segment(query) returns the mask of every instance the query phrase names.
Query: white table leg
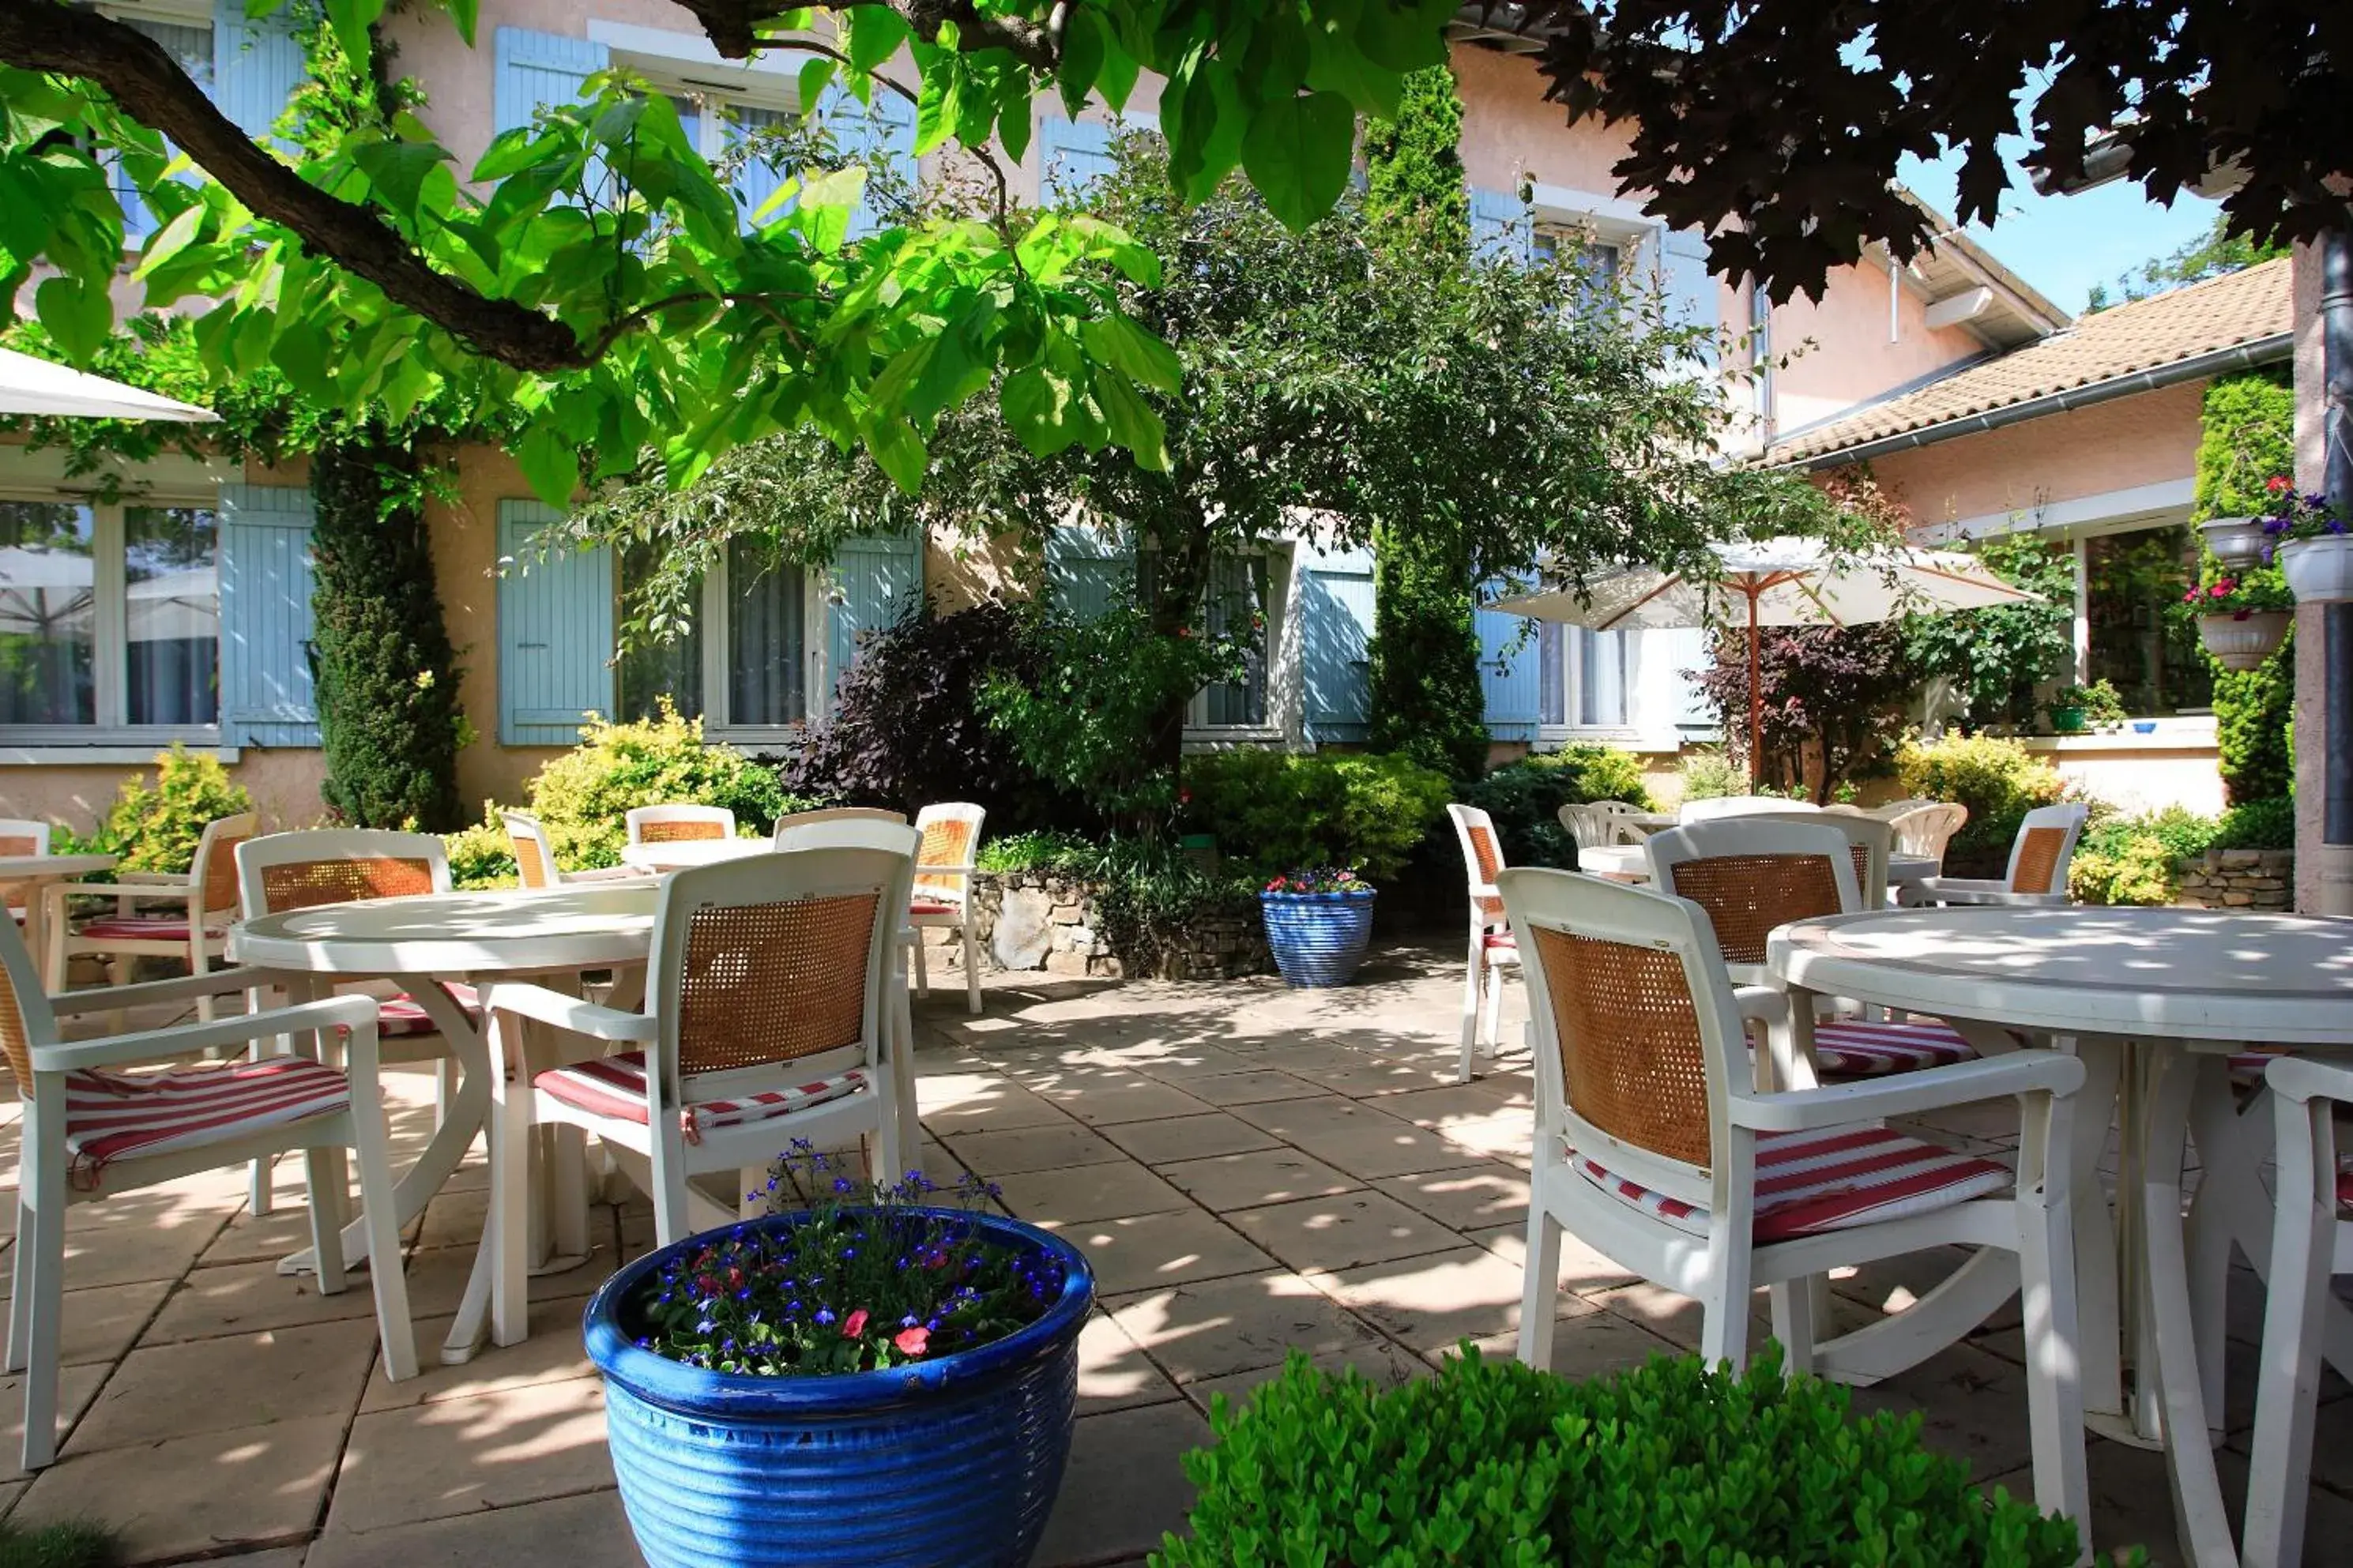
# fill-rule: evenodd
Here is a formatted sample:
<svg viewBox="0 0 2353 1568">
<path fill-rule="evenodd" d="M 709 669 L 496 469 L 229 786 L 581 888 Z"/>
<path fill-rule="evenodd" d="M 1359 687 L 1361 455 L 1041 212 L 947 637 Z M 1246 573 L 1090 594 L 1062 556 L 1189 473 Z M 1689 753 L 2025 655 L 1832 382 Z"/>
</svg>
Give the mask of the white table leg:
<svg viewBox="0 0 2353 1568">
<path fill-rule="evenodd" d="M 890 990 L 894 1001 L 889 1024 L 892 1037 L 886 1043 L 892 1082 L 897 1125 L 895 1144 L 900 1163 L 909 1169 L 918 1168 L 923 1159 L 913 1053 L 914 1046 L 911 1000 L 905 968 L 912 938 L 919 939 L 920 933 L 902 930 L 894 976 Z M 904 1169 L 881 1173 L 884 1184 L 895 1183 L 906 1173 Z"/>
<path fill-rule="evenodd" d="M 2110 1436 L 2128 1427 L 2123 1382 L 2123 1329 L 2119 1285 L 2120 1244 L 2119 1219 L 2100 1183 L 2098 1166 L 2116 1122 L 2127 1053 L 2122 1042 L 2104 1037 L 2082 1037 L 2073 1043 L 2087 1073 L 2072 1123 L 2073 1164 L 2070 1173 L 2084 1407 L 2089 1424 Z M 2116 1203 L 2128 1205 L 2130 1196 L 2120 1187 Z"/>
<path fill-rule="evenodd" d="M 2224 1058 L 2161 1047 L 2147 1052 L 2141 1187 L 2141 1230 L 2147 1267 L 2139 1280 L 2154 1360 L 2141 1364 L 2137 1399 L 2145 1429 L 2153 1416 L 2165 1439 L 2179 1542 L 2188 1562 L 2200 1568 L 2235 1568 L 2238 1559 L 2216 1472 L 2193 1327 L 2182 1201 L 2181 1168 L 2194 1093 L 2228 1091 Z"/>
</svg>

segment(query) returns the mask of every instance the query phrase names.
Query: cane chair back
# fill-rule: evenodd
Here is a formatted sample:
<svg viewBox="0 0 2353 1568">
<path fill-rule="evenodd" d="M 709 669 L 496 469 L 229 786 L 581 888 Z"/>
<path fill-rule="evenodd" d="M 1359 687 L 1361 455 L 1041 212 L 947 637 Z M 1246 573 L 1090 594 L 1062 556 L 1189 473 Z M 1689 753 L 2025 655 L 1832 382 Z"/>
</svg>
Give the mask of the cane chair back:
<svg viewBox="0 0 2353 1568">
<path fill-rule="evenodd" d="M 246 813 L 214 820 L 204 829 L 192 863 L 191 877 L 201 896 L 194 900 L 201 915 L 227 914 L 233 917 L 240 907 L 240 889 L 236 858 L 237 847 L 259 834 L 259 815 Z"/>
<path fill-rule="evenodd" d="M 30 1048 L 35 1042 L 48 1044 L 58 1038 L 56 1019 L 22 936 L 13 921 L 0 921 L 5 932 L 0 932 L 0 1048 L 21 1099 L 31 1100 L 36 1086 Z"/>
<path fill-rule="evenodd" d="M 1862 910 L 1883 908 L 1887 900 L 1889 859 L 1894 848 L 1894 835 L 1890 824 L 1865 816 L 1826 808 L 1819 812 L 1763 814 L 1736 819 L 1741 822 L 1778 822 L 1801 827 L 1831 827 L 1846 836 L 1860 902 L 1852 908 Z"/>
<path fill-rule="evenodd" d="M 535 817 L 521 811 L 508 810 L 501 814 L 516 862 L 519 884 L 525 889 L 545 889 L 558 886 L 562 880 L 546 832 Z"/>
<path fill-rule="evenodd" d="M 1685 801 L 1678 809 L 1679 823 L 1684 825 L 1728 817 L 1769 814 L 1812 813 L 1820 810 L 1809 804 L 1771 795 L 1746 795 L 1714 797 Z"/>
<path fill-rule="evenodd" d="M 1504 910 L 1501 898 L 1482 889 L 1492 889 L 1505 865 L 1498 837 L 1489 814 L 1481 809 L 1451 803 L 1447 809 L 1455 827 L 1465 865 L 1472 906 L 1484 924 L 1494 926 L 1504 923 Z"/>
<path fill-rule="evenodd" d="M 1765 963 L 1767 936 L 1775 929 L 1791 921 L 1839 913 L 1862 908 L 1851 840 L 1833 820 L 1806 823 L 1746 819 L 1690 825 L 1652 837 L 1647 845 L 1652 881 L 1657 890 L 1693 902 L 1706 916 L 1722 957 L 1745 982 Z"/>
<path fill-rule="evenodd" d="M 49 823 L 27 819 L 0 819 L 0 857 L 37 857 L 49 855 L 52 828 Z"/>
<path fill-rule="evenodd" d="M 967 803 L 939 803 L 922 808 L 913 825 L 921 836 L 913 887 L 919 898 L 963 905 L 967 896 L 969 874 L 965 868 L 974 863 L 986 814 L 984 807 Z"/>
<path fill-rule="evenodd" d="M 735 815 L 727 807 L 681 803 L 632 808 L 624 815 L 628 844 L 645 844 L 724 839 L 735 835 Z"/>
<path fill-rule="evenodd" d="M 1641 842 L 1644 836 L 1630 819 L 1639 815 L 1639 808 L 1622 801 L 1602 801 L 1562 805 L 1556 814 L 1559 821 L 1578 848 L 1600 847 Z"/>
<path fill-rule="evenodd" d="M 438 836 L 389 830 L 316 829 L 263 836 L 247 840 L 235 848 L 245 919 L 347 902 L 449 891 L 450 880 L 444 847 Z"/>
<path fill-rule="evenodd" d="M 866 807 L 832 807 L 787 814 L 777 818 L 772 836 L 776 848 L 783 848 L 789 831 L 824 823 L 858 822 L 904 825 L 908 820 L 904 814 L 884 808 Z"/>
<path fill-rule="evenodd" d="M 1884 817 L 1894 831 L 1895 847 L 1899 853 L 1942 861 L 1951 839 L 1968 821 L 1968 807 L 1957 803 L 1931 802 L 1909 805 L 1905 810 Z"/>
<path fill-rule="evenodd" d="M 2066 892 L 2068 869 L 2088 812 L 2081 804 L 2064 804 L 2029 811 L 2014 841 L 2006 879 L 2010 892 L 2037 895 L 2063 895 Z"/>
</svg>

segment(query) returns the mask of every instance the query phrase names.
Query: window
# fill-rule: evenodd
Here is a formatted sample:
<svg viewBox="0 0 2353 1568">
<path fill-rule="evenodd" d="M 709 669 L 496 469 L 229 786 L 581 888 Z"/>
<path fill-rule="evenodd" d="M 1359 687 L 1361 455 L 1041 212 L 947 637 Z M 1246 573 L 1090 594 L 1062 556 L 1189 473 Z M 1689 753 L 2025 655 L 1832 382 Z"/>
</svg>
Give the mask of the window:
<svg viewBox="0 0 2353 1568">
<path fill-rule="evenodd" d="M 1625 254 L 1620 243 L 1598 237 L 1589 230 L 1540 226 L 1535 231 L 1533 246 L 1540 261 L 1563 263 L 1577 268 L 1576 300 L 1579 315 L 1588 316 L 1614 306 L 1619 295 Z"/>
<path fill-rule="evenodd" d="M 1630 722 L 1632 658 L 1627 632 L 1602 632 L 1550 622 L 1539 622 L 1540 723 L 1552 728 L 1622 728 Z"/>
<path fill-rule="evenodd" d="M 219 515 L 208 506 L 104 505 L 49 500 L 0 502 L 0 725 L 74 727 L 88 730 L 146 727 L 183 731 L 210 729 L 219 721 Z"/>
<path fill-rule="evenodd" d="M 711 731 L 781 729 L 800 724 L 807 717 L 806 576 L 799 565 L 768 560 L 755 541 L 732 540 L 724 567 L 702 586 L 694 625 L 669 643 L 634 647 L 618 660 L 617 702 L 622 719 L 650 718 L 667 695 L 682 716 L 702 718 Z M 617 588 L 625 598 L 652 564 L 644 553 L 634 552 L 620 558 Z M 715 625 L 723 629 L 719 639 L 706 638 L 705 627 Z"/>
<path fill-rule="evenodd" d="M 1192 698 L 1187 718 L 1187 728 L 1262 729 L 1269 726 L 1270 620 L 1270 568 L 1266 556 L 1218 554 L 1210 559 L 1202 608 L 1202 628 L 1211 636 L 1239 637 L 1243 643 L 1243 670 L 1239 679 L 1207 685 Z M 1155 592 L 1157 556 L 1147 551 L 1136 559 L 1136 592 L 1140 599 L 1150 604 Z"/>
<path fill-rule="evenodd" d="M 2168 715 L 2211 706 L 2213 684 L 2208 661 L 2201 656 L 2193 616 L 2181 600 L 2197 575 L 2197 543 L 2188 527 L 2175 526 L 2106 535 L 2089 540 L 2087 552 L 2090 679 L 2113 681 L 2129 711 L 2140 715 Z"/>
<path fill-rule="evenodd" d="M 191 79 L 210 97 L 215 96 L 215 48 L 213 30 L 209 25 L 160 20 L 140 16 L 121 17 L 129 26 L 156 41 Z M 111 173 L 118 201 L 123 210 L 126 244 L 136 244 L 157 226 L 126 173 L 116 163 Z"/>
</svg>

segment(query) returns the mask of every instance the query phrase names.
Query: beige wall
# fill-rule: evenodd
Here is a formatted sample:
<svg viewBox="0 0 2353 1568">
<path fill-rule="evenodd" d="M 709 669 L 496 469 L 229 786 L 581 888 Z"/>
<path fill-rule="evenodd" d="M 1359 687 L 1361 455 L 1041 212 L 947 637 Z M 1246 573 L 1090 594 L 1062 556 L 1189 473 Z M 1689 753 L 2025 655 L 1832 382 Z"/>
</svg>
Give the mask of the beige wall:
<svg viewBox="0 0 2353 1568">
<path fill-rule="evenodd" d="M 2325 855 L 2323 844 L 2326 727 L 2323 700 L 2327 679 L 2325 610 L 2321 605 L 2300 605 L 2296 609 L 2295 739 L 2296 819 L 2295 908 L 2306 912 L 2348 912 L 2324 900 L 2322 886 Z M 2316 491 L 2325 482 L 2326 363 L 2319 306 L 2321 295 L 2320 257 L 2316 246 L 2297 246 L 2294 260 L 2294 380 L 2295 394 L 2295 477 L 2299 489 Z M 2332 867 L 2340 875 L 2349 868 Z"/>
<path fill-rule="evenodd" d="M 2160 389 L 1879 457 L 1871 462 L 1872 471 L 1923 526 L 1991 514 L 2016 513 L 2029 522 L 2042 504 L 2194 476 L 2203 381 Z"/>
<path fill-rule="evenodd" d="M 1888 282 L 1884 268 L 1865 265 L 1832 270 L 1819 302 L 1799 295 L 1773 311 L 1769 335 L 1774 357 L 1790 359 L 1774 374 L 1774 416 L 1777 432 L 1784 435 L 1918 381 L 1945 367 L 1988 354 L 1987 346 L 1962 327 L 1928 328 L 1925 316 L 1930 303 L 1914 289 L 1897 289 L 1895 327 L 1891 334 Z"/>
<path fill-rule="evenodd" d="M 0 816 L 61 823 L 86 834 L 109 808 L 124 781 L 135 773 L 153 774 L 152 767 L 121 763 L 74 763 L 0 767 Z M 267 750 L 248 746 L 227 770 L 233 781 L 246 788 L 268 829 L 317 826 L 327 814 L 320 793 L 323 772 L 318 751 L 310 749 Z"/>
</svg>

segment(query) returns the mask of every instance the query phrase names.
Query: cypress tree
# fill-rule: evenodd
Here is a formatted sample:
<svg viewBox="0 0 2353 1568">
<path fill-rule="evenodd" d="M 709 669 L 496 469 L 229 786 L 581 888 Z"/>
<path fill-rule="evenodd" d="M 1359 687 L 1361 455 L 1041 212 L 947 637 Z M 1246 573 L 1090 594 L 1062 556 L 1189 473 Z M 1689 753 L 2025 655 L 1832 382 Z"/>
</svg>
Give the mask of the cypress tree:
<svg viewBox="0 0 2353 1568">
<path fill-rule="evenodd" d="M 462 826 L 455 774 L 463 731 L 455 656 L 437 592 L 424 511 L 425 467 L 410 446 L 372 426 L 323 445 L 312 458 L 315 675 L 329 806 L 347 826 L 451 831 Z"/>
<path fill-rule="evenodd" d="M 1462 531 L 1455 520 L 1426 515 L 1374 518 L 1376 621 L 1369 651 L 1370 742 L 1463 780 L 1484 773 L 1488 749 L 1475 626 L 1472 563 Z M 1439 65 L 1407 76 L 1397 120 L 1373 122 L 1366 129 L 1367 222 L 1380 267 L 1460 266 L 1471 246 L 1468 195 L 1458 147 L 1464 109 L 1450 69 Z"/>
</svg>

